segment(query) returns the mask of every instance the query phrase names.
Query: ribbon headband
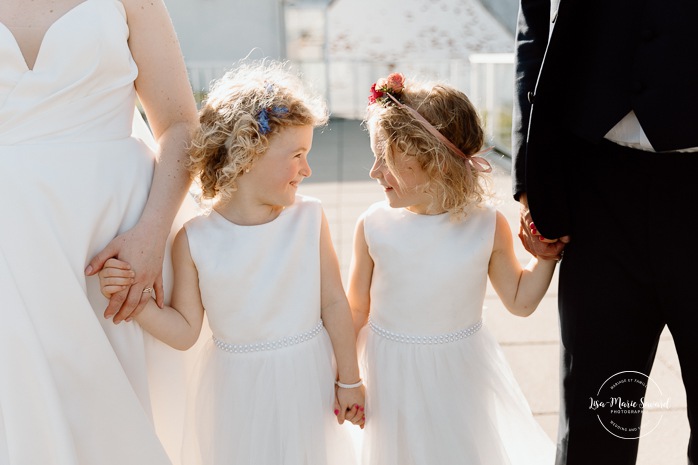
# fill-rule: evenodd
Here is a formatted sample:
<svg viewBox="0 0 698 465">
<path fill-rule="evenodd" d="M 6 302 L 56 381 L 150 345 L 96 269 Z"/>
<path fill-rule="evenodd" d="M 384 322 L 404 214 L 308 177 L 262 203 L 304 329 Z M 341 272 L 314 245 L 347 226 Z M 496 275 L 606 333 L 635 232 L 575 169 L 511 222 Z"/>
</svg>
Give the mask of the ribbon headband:
<svg viewBox="0 0 698 465">
<path fill-rule="evenodd" d="M 469 166 L 479 172 L 488 173 L 492 171 L 491 165 L 487 160 L 482 157 L 478 156 L 489 152 L 494 148 L 491 146 L 480 151 L 470 155 L 466 155 L 454 144 L 440 132 L 419 113 L 409 106 L 402 103 L 388 91 L 384 93 L 400 108 L 405 110 L 411 115 L 430 133 L 450 149 L 453 153 L 469 162 Z"/>
</svg>

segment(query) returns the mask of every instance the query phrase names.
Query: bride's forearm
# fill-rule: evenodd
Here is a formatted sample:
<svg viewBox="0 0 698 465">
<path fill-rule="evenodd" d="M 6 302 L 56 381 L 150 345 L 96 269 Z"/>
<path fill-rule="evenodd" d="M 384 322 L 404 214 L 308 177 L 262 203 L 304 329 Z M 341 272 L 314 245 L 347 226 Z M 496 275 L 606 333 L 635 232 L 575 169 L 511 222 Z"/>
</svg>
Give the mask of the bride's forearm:
<svg viewBox="0 0 698 465">
<path fill-rule="evenodd" d="M 139 223 L 161 239 L 165 240 L 169 233 L 173 221 L 191 183 L 191 177 L 187 167 L 188 152 L 187 151 L 193 129 L 190 123 L 182 122 L 173 125 L 164 132 L 159 140 L 160 149 L 157 157 L 153 181 L 148 200 Z"/>
</svg>

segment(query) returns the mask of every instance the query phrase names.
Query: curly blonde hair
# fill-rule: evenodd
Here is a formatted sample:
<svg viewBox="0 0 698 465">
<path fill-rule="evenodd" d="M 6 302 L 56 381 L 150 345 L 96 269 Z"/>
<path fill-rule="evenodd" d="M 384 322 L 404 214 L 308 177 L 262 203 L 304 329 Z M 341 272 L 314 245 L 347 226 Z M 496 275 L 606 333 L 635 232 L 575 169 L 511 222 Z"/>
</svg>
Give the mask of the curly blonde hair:
<svg viewBox="0 0 698 465">
<path fill-rule="evenodd" d="M 397 174 L 396 164 L 397 156 L 414 157 L 430 180 L 423 186 L 424 192 L 431 194 L 440 209 L 449 213 L 455 218 L 462 218 L 471 207 L 479 205 L 489 196 L 488 177 L 470 166 L 468 161 L 455 154 L 406 111 L 393 104 L 376 102 L 368 106 L 364 123 L 375 140 L 379 142 L 377 146 L 382 153 L 375 155 L 383 160 L 401 185 L 404 181 Z M 450 86 L 438 83 L 408 81 L 399 96 L 401 102 L 417 111 L 442 134 L 465 154 L 474 154 L 481 150 L 485 138 L 480 119 L 476 109 L 464 93 Z"/>
<path fill-rule="evenodd" d="M 190 157 L 188 166 L 194 177 L 198 178 L 204 200 L 218 197 L 227 198 L 238 189 L 236 180 L 268 150 L 270 139 L 284 127 L 310 125 L 314 127 L 325 125 L 329 119 L 325 102 L 305 86 L 298 75 L 290 71 L 286 62 L 264 60 L 251 62 L 241 62 L 213 85 L 199 113 L 201 126 L 195 132 L 189 152 Z"/>
</svg>

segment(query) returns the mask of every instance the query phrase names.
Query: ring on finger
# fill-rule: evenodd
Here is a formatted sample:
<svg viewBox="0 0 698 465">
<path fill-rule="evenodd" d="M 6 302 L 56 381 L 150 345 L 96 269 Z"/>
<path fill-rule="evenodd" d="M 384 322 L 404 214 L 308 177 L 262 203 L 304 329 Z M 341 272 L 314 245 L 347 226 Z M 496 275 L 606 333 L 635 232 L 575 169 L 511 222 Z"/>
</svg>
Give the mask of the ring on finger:
<svg viewBox="0 0 698 465">
<path fill-rule="evenodd" d="M 142 293 L 150 293 L 154 290 L 153 289 L 152 287 L 145 287 L 147 288 L 143 289 Z"/>
</svg>

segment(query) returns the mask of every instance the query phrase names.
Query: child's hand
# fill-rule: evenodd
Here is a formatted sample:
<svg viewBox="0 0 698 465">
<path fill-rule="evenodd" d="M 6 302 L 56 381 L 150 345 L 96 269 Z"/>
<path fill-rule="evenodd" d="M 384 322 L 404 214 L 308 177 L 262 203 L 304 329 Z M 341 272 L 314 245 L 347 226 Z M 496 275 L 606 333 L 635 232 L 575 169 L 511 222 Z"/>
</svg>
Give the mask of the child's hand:
<svg viewBox="0 0 698 465">
<path fill-rule="evenodd" d="M 343 424 L 344 420 L 349 421 L 363 429 L 365 422 L 365 414 L 364 410 L 365 396 L 365 389 L 363 385 L 359 387 L 348 389 L 346 388 L 336 387 L 335 411 L 339 424 Z"/>
<path fill-rule="evenodd" d="M 113 294 L 123 290 L 131 286 L 134 282 L 135 272 L 131 268 L 130 264 L 114 258 L 110 258 L 106 262 L 99 274 L 100 285 L 102 294 L 109 299 Z"/>
</svg>

